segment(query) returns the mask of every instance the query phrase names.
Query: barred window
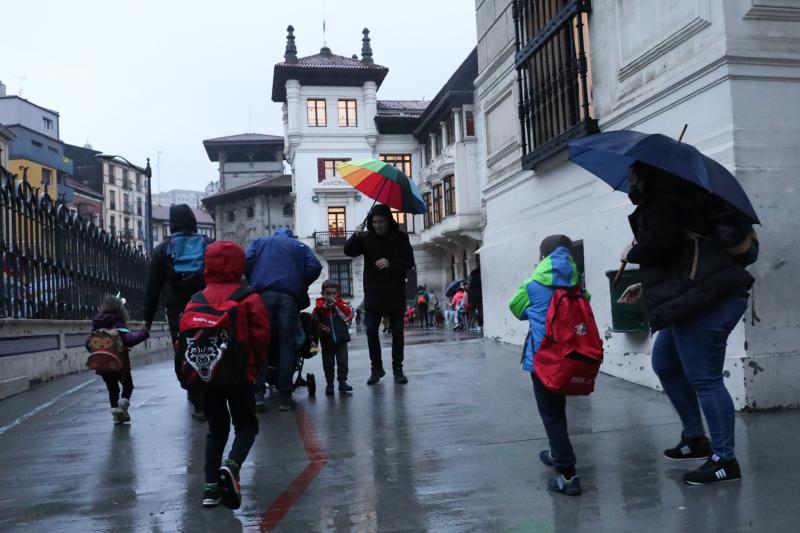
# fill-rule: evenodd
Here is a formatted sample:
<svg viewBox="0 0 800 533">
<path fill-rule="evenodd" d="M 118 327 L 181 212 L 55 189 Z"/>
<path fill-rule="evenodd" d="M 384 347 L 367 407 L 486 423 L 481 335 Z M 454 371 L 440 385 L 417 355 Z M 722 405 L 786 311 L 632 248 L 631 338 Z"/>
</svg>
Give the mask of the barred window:
<svg viewBox="0 0 800 533">
<path fill-rule="evenodd" d="M 589 84 L 591 79 L 588 56 L 588 16 L 591 9 L 591 0 L 513 0 L 512 4 L 515 29 L 517 83 L 519 95 L 519 111 L 523 167 L 529 169 L 564 148 L 570 140 L 598 131 L 597 121 L 591 117 L 591 109 Z"/>
<path fill-rule="evenodd" d="M 444 210 L 444 216 L 454 215 L 456 211 L 455 204 L 455 194 L 454 177 L 453 175 L 443 178 Z"/>
<path fill-rule="evenodd" d="M 423 224 L 425 229 L 430 228 L 433 223 L 433 205 L 430 191 L 423 194 L 423 199 L 427 207 L 427 210 L 424 216 Z"/>
<path fill-rule="evenodd" d="M 353 292 L 351 261 L 329 261 L 328 263 L 329 275 L 329 279 L 337 281 L 340 287 L 340 291 L 343 296 L 352 296 Z"/>
</svg>

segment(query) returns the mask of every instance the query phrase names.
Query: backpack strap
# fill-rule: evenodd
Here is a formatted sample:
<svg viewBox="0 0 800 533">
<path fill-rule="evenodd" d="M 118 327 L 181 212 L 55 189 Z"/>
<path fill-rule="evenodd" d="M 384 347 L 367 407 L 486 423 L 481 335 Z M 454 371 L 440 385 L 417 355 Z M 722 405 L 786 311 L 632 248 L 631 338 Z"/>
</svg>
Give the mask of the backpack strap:
<svg viewBox="0 0 800 533">
<path fill-rule="evenodd" d="M 240 302 L 252 294 L 255 294 L 256 292 L 251 286 L 247 286 L 245 287 L 241 287 L 237 289 L 230 295 L 229 299 L 236 302 Z"/>
<path fill-rule="evenodd" d="M 203 293 L 203 291 L 199 291 L 192 295 L 192 296 L 190 301 L 194 303 L 203 304 L 208 304 L 208 301 Z"/>
</svg>

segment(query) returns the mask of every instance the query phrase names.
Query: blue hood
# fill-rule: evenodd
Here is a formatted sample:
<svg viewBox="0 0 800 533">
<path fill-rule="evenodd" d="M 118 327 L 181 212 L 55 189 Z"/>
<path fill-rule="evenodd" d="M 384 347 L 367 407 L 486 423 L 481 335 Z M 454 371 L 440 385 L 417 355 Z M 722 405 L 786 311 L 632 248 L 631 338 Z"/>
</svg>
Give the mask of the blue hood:
<svg viewBox="0 0 800 533">
<path fill-rule="evenodd" d="M 322 268 L 319 261 L 309 247 L 295 238 L 289 228 L 282 227 L 275 230 L 275 235 L 258 238 L 249 245 L 246 252 L 246 276 L 252 287 L 259 291 L 269 290 L 291 295 L 299 302 L 308 299 L 307 292 L 309 285 L 319 277 Z"/>
<path fill-rule="evenodd" d="M 274 233 L 275 236 L 283 236 L 289 238 L 295 238 L 295 236 L 290 228 L 284 226 L 280 226 L 282 227 L 277 228 Z"/>
</svg>

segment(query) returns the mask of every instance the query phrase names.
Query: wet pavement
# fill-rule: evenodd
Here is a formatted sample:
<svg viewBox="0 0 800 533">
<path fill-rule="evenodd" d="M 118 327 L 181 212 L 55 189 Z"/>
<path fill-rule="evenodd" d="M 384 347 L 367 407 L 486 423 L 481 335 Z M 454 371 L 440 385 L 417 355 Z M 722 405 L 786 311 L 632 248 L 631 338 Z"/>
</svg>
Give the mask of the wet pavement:
<svg viewBox="0 0 800 533">
<path fill-rule="evenodd" d="M 135 369 L 131 425 L 113 426 L 102 380 L 87 373 L 60 378 L 0 403 L 0 531 L 186 531 L 489 532 L 799 531 L 800 509 L 795 500 L 800 490 L 800 468 L 797 461 L 800 438 L 800 411 L 737 414 L 737 451 L 745 480 L 714 487 L 687 487 L 679 477 L 692 463 L 672 463 L 661 458 L 661 449 L 676 442 L 681 426 L 663 394 L 602 375 L 596 393 L 587 398 L 570 398 L 569 417 L 584 493 L 580 498 L 547 493 L 545 485 L 550 472 L 538 462 L 537 451 L 547 448 L 528 377 L 518 367 L 519 349 L 470 336 L 416 331 L 409 332 L 406 367 L 410 383 L 404 387 L 386 379 L 374 387 L 366 387 L 369 365 L 363 337 L 355 337 L 349 358 L 354 395 L 309 398 L 306 389 L 297 391 L 298 410 L 278 413 L 275 405 L 260 415 L 261 431 L 242 471 L 243 507 L 238 511 L 200 507 L 205 424 L 191 420 L 185 398 L 175 381 L 170 361 Z M 324 383 L 320 358 L 309 360 L 306 368 Z"/>
</svg>

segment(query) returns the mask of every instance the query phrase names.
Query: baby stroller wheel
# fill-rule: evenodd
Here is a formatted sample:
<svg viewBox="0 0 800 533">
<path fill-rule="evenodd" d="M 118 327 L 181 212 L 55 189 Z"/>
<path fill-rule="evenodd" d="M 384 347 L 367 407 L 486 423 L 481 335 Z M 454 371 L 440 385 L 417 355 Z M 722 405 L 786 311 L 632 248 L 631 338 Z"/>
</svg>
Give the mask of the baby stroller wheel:
<svg viewBox="0 0 800 533">
<path fill-rule="evenodd" d="M 311 373 L 306 373 L 306 384 L 309 396 L 314 396 L 316 392 L 316 387 L 315 376 Z"/>
</svg>

